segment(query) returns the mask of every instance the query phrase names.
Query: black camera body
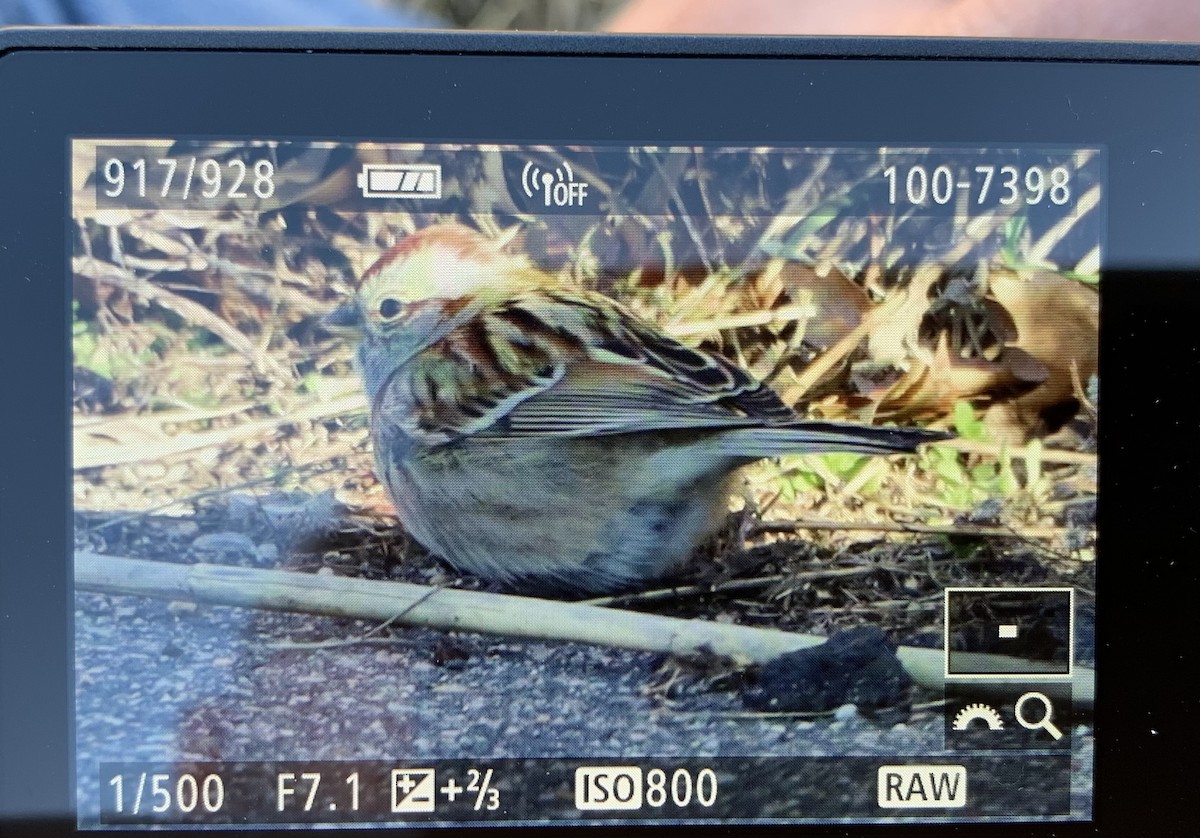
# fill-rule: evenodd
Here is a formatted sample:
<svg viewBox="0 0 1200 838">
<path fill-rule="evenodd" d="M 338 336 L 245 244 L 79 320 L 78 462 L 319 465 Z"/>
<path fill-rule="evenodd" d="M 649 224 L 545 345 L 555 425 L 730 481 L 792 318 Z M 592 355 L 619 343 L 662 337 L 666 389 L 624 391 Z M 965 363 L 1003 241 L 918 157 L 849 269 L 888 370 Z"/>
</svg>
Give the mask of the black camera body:
<svg viewBox="0 0 1200 838">
<path fill-rule="evenodd" d="M 1200 372 L 1200 50 L 1193 45 L 493 34 L 0 29 L 0 347 L 9 371 L 0 437 L 0 822 L 7 832 L 469 827 L 795 830 L 808 834 L 1189 835 L 1198 827 L 1188 800 L 1195 757 L 1195 656 L 1185 630 L 1195 572 L 1198 450 L 1191 375 Z"/>
</svg>

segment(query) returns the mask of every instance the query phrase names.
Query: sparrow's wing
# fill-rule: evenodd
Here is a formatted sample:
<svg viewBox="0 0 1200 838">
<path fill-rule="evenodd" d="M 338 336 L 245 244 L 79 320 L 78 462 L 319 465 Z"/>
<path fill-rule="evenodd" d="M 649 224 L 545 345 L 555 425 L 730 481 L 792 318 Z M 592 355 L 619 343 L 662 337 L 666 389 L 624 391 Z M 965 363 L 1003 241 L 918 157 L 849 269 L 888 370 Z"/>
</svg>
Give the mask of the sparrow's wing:
<svg viewBox="0 0 1200 838">
<path fill-rule="evenodd" d="M 409 434 L 433 443 L 469 434 L 484 436 L 585 436 L 665 429 L 746 427 L 795 421 L 798 416 L 770 389 L 722 357 L 688 347 L 656 330 L 627 310 L 598 295 L 540 291 L 517 296 L 473 318 L 407 363 L 381 393 L 381 405 Z"/>
</svg>

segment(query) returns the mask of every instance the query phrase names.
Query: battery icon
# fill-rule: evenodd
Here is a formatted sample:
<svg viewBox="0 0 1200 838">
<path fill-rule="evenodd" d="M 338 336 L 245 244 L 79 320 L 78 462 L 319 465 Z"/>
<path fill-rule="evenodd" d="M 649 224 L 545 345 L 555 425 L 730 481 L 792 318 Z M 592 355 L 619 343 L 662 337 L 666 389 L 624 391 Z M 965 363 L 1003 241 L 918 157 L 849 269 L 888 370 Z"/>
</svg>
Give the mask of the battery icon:
<svg viewBox="0 0 1200 838">
<path fill-rule="evenodd" d="M 366 198 L 441 198 L 441 164 L 364 164 L 357 178 L 357 184 Z"/>
</svg>

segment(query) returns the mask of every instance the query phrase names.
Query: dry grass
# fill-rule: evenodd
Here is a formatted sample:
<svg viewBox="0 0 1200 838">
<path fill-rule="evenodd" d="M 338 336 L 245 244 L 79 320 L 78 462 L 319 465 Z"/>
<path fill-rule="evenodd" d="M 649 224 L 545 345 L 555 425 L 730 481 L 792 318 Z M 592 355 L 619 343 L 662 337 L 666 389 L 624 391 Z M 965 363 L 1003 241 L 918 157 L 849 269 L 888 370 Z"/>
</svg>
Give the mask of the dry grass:
<svg viewBox="0 0 1200 838">
<path fill-rule="evenodd" d="M 962 202 L 944 215 L 864 213 L 865 195 L 886 161 L 876 151 L 766 155 L 700 150 L 672 155 L 630 152 L 619 177 L 605 158 L 603 179 L 580 163 L 583 176 L 609 185 L 607 216 L 530 217 L 494 201 L 474 200 L 468 221 L 489 234 L 502 235 L 564 281 L 615 295 L 683 341 L 727 354 L 814 416 L 954 427 L 964 439 L 920 456 L 879 460 L 831 455 L 787 458 L 750 469 L 729 530 L 707 549 L 682 591 L 643 599 L 685 613 L 824 630 L 868 618 L 898 631 L 931 631 L 940 608 L 937 591 L 954 579 L 1062 582 L 1088 588 L 1094 554 L 1094 411 L 1046 418 L 1060 402 L 1094 407 L 1094 372 L 1058 351 L 1064 345 L 1096 346 L 1089 328 L 1099 226 L 1086 204 L 1060 224 L 1036 224 L 1022 206 L 976 209 Z M 448 577 L 387 523 L 388 500 L 373 475 L 364 415 L 348 347 L 321 333 L 317 319 L 352 291 L 356 278 L 380 251 L 414 230 L 450 216 L 361 210 L 339 199 L 303 202 L 267 211 L 200 216 L 166 208 L 119 212 L 88 207 L 88 183 L 79 179 L 75 266 L 76 458 L 75 497 L 83 541 L 99 550 L 166 526 L 199 532 L 230 525 L 213 512 L 235 495 L 331 491 L 356 513 L 285 557 L 296 567 L 443 581 Z M 487 168 L 462 150 L 429 151 L 446 166 L 445 181 L 462 196 L 501 195 Z M 1048 314 L 1077 330 L 1053 343 L 1042 311 L 1046 298 L 1066 307 Z M 1078 154 L 1074 162 L 1081 184 L 1096 181 L 1094 160 Z M 339 169 L 312 186 L 338 196 Z M 891 158 L 915 165 L 927 154 L 919 150 Z"/>
</svg>

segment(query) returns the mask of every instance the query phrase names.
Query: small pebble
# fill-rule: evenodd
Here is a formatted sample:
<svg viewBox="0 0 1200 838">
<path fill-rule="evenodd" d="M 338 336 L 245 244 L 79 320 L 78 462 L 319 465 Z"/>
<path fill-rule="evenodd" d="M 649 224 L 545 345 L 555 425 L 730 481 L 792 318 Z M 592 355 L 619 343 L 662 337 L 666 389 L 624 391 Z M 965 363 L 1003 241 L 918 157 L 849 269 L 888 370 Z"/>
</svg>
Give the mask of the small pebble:
<svg viewBox="0 0 1200 838">
<path fill-rule="evenodd" d="M 215 553 L 237 555 L 253 555 L 257 554 L 257 548 L 252 539 L 242 533 L 228 532 L 217 532 L 202 535 L 193 540 L 191 546 L 194 551 L 206 553 Z"/>
<path fill-rule="evenodd" d="M 851 703 L 840 705 L 834 712 L 834 717 L 837 721 L 844 722 L 854 721 L 858 716 L 857 707 Z"/>
</svg>

